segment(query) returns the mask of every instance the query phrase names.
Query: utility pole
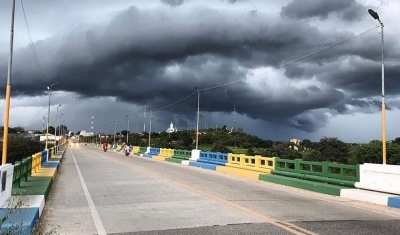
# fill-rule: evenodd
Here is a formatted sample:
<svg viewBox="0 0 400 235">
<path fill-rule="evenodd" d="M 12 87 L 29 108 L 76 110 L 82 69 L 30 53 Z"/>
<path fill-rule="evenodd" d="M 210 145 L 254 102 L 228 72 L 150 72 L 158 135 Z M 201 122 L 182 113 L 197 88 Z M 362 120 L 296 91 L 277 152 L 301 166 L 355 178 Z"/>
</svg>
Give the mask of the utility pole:
<svg viewBox="0 0 400 235">
<path fill-rule="evenodd" d="M 6 91 L 5 106 L 4 119 L 3 140 L 2 161 L 2 165 L 5 165 L 7 162 L 8 139 L 9 119 L 10 104 L 11 92 L 11 84 L 12 66 L 13 52 L 14 30 L 15 7 L 15 0 L 13 0 L 12 5 L 11 21 L 10 40 L 10 49 L 8 65 L 7 82 Z"/>
<path fill-rule="evenodd" d="M 200 91 L 196 86 L 196 88 L 198 95 L 197 110 L 197 125 L 196 130 L 197 128 L 196 135 L 196 150 L 198 150 L 198 143 L 199 127 L 199 107 L 200 95 Z"/>
</svg>

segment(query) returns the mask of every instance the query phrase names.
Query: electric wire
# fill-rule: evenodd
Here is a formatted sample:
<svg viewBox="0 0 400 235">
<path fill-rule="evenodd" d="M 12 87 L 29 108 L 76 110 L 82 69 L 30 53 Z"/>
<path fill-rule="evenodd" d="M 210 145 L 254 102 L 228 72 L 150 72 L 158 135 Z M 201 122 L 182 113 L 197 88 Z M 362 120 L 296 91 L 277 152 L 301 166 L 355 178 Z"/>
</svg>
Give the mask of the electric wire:
<svg viewBox="0 0 400 235">
<path fill-rule="evenodd" d="M 205 88 L 199 89 L 191 94 L 173 103 L 158 108 L 152 109 L 149 108 L 150 110 L 155 111 L 161 110 L 170 107 L 183 101 L 189 98 L 198 92 L 203 91 L 215 89 L 219 88 L 238 83 L 244 81 L 256 78 L 267 74 L 285 67 L 291 65 L 298 63 L 303 60 L 316 55 L 320 53 L 328 50 L 345 43 L 361 36 L 375 30 L 380 27 L 382 27 L 380 25 L 376 25 L 375 27 L 364 31 L 361 33 L 342 39 L 334 43 L 330 44 L 315 51 L 290 61 L 283 64 L 270 71 L 253 76 L 238 80 L 218 85 Z"/>
<path fill-rule="evenodd" d="M 25 10 L 23 2 L 23 0 L 20 0 L 24 17 L 26 27 L 30 43 L 30 45 L 32 53 L 35 63 L 41 74 L 44 81 L 47 82 L 47 81 L 46 77 L 45 77 L 41 66 L 39 62 L 32 38 L 28 21 Z"/>
</svg>

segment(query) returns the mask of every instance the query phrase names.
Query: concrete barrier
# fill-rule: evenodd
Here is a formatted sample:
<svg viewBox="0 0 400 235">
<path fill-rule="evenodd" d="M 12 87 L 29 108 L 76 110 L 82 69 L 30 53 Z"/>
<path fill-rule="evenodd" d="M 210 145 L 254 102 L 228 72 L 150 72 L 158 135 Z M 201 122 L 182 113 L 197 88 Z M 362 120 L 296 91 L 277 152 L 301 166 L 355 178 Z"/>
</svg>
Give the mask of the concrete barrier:
<svg viewBox="0 0 400 235">
<path fill-rule="evenodd" d="M 224 166 L 228 161 L 228 154 L 219 152 L 208 152 L 210 151 L 204 152 L 202 151 L 201 150 L 199 159 L 197 160 L 198 162 L 209 163 Z"/>
<path fill-rule="evenodd" d="M 271 171 L 275 169 L 275 159 L 273 158 L 263 157 L 258 155 L 254 156 L 249 156 L 242 154 L 233 154 L 229 153 L 228 156 L 228 161 L 226 164 L 226 166 L 242 169 L 266 173 L 271 173 Z"/>
<path fill-rule="evenodd" d="M 10 229 L 18 234 L 29 234 L 36 224 L 42 213 L 47 195 L 53 182 L 59 166 L 59 162 L 47 160 L 56 156 L 54 147 L 41 152 L 25 158 L 13 165 L 9 164 L 0 167 L 1 184 L 0 205 L 0 218 L 4 219 L 1 225 L 0 232 L 4 233 Z M 62 145 L 57 149 L 63 153 L 62 149 L 66 146 Z"/>
<path fill-rule="evenodd" d="M 357 188 L 370 190 L 400 195 L 400 165 L 387 165 L 377 164 L 365 163 L 360 166 L 360 181 L 355 183 L 355 187 Z"/>
</svg>

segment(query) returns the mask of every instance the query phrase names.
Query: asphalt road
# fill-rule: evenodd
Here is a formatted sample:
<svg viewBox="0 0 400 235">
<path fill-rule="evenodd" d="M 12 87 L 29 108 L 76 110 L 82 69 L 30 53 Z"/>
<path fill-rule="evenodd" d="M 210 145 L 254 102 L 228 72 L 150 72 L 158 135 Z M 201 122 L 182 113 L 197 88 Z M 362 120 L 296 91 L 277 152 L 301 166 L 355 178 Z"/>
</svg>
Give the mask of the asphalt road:
<svg viewBox="0 0 400 235">
<path fill-rule="evenodd" d="M 375 234 L 400 234 L 400 210 L 306 191 L 255 180 L 246 179 L 208 170 L 172 163 L 131 156 L 127 157 L 121 153 L 107 152 L 90 147 L 68 148 L 56 179 L 53 185 L 41 219 L 46 224 L 48 229 L 57 228 L 57 234 L 200 234 L 317 234 Z"/>
</svg>

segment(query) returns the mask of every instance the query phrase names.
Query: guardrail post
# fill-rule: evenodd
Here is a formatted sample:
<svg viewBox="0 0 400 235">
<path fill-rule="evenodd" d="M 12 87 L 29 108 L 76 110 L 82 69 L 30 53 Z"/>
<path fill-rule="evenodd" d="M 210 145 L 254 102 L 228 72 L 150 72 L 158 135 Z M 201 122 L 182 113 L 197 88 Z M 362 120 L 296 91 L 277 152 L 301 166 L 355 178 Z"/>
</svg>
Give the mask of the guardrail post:
<svg viewBox="0 0 400 235">
<path fill-rule="evenodd" d="M 295 167 L 294 171 L 295 173 L 299 173 L 300 171 L 300 162 L 303 160 L 299 159 L 295 159 L 294 162 L 295 160 L 294 165 L 294 169 Z"/>
</svg>

